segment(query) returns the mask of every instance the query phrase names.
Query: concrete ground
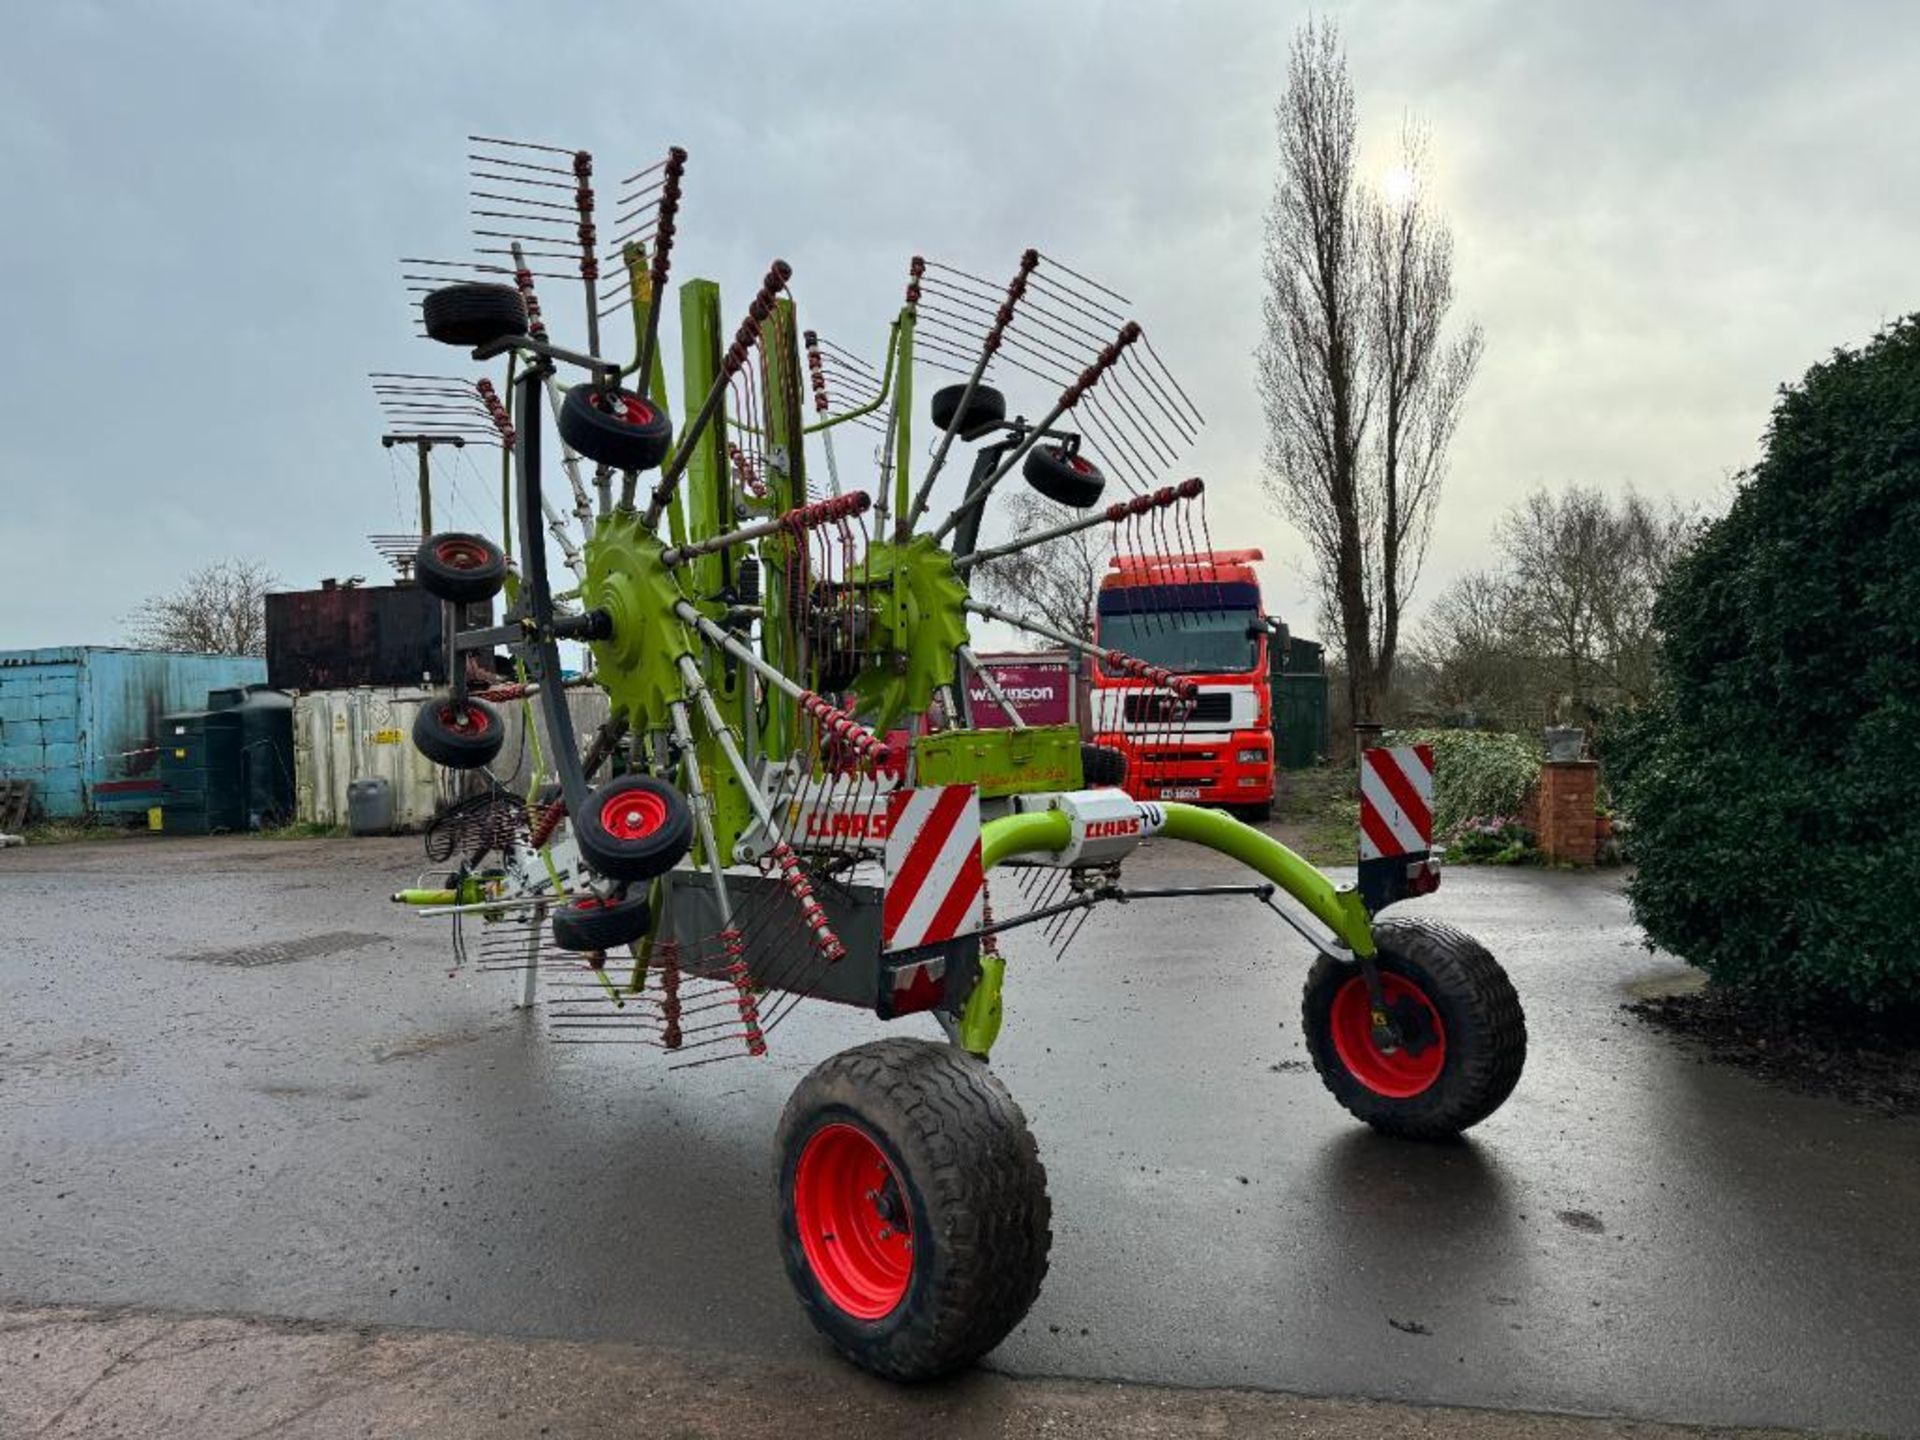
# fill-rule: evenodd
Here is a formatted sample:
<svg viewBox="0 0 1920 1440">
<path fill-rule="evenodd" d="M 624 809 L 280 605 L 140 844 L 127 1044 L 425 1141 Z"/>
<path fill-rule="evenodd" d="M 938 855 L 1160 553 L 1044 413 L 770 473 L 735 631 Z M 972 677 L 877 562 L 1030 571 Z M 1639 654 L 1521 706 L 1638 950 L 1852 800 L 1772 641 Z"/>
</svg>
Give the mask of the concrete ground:
<svg viewBox="0 0 1920 1440">
<path fill-rule="evenodd" d="M 1056 1239 L 1045 1292 L 981 1377 L 909 1397 L 869 1384 L 827 1355 L 789 1296 L 772 1241 L 769 1141 L 784 1095 L 812 1063 L 883 1028 L 869 1016 L 823 1007 L 796 1012 L 767 1059 L 668 1074 L 651 1051 L 552 1044 L 537 1017 L 511 1013 L 512 977 L 449 974 L 443 933 L 383 898 L 414 866 L 418 842 L 130 841 L 0 853 L 0 1297 L 19 1306 L 141 1307 L 164 1314 L 0 1315 L 0 1373 L 36 1376 L 28 1400 L 0 1399 L 0 1435 L 33 1428 L 133 1383 L 100 1356 L 198 1354 L 285 1355 L 276 1395 L 316 1398 L 360 1366 L 403 1417 L 419 1383 L 418 1426 L 323 1429 L 318 1410 L 282 1433 L 421 1433 L 523 1386 L 529 1404 L 559 1403 L 558 1373 L 611 1407 L 552 1434 L 593 1433 L 594 1415 L 673 1414 L 689 1433 L 760 1433 L 783 1395 L 823 1425 L 836 1413 L 923 1433 L 928 1413 L 969 1416 L 964 1434 L 1063 1433 L 1363 1433 L 1453 1433 L 1465 1412 L 1344 1409 L 1254 1391 L 1686 1422 L 1920 1433 L 1919 1126 L 1780 1091 L 1696 1059 L 1619 1014 L 1620 1000 L 1680 973 L 1638 947 L 1613 878 L 1528 871 L 1455 871 L 1422 911 L 1473 930 L 1509 964 L 1529 1013 L 1532 1057 L 1515 1098 L 1459 1147 L 1413 1147 L 1376 1138 L 1338 1110 L 1305 1063 L 1296 1017 L 1304 947 L 1250 900 L 1158 902 L 1102 912 L 1056 962 L 1028 935 L 1011 940 L 1010 1017 L 995 1064 L 1029 1113 L 1050 1171 Z M 1141 885 L 1232 879 L 1205 856 L 1157 843 L 1128 872 Z M 434 1335 L 165 1318 L 191 1312 L 469 1333 Z M 1230 1389 L 1181 1411 L 1165 1390 L 1112 1391 L 1109 1381 Z M 24 1370 L 19 1351 L 44 1330 L 65 1369 Z M 732 1410 L 682 1410 L 696 1390 Z"/>
<path fill-rule="evenodd" d="M 750 1362 L 733 1355 L 603 1343 L 516 1339 L 443 1332 L 55 1308 L 0 1313 L 0 1434 L 50 1440 L 121 1434 L 145 1440 L 365 1440 L 505 1440 L 526 1437 L 656 1437 L 660 1440 L 779 1440 L 816 1436 L 1022 1440 L 1037 1435 L 1123 1440 L 1174 1437 L 1286 1436 L 1293 1440 L 1703 1440 L 1758 1440 L 1791 1432 L 1699 1430 L 1593 1419 L 1321 1399 L 1232 1390 L 1194 1390 L 1064 1379 L 1016 1379 L 980 1371 L 946 1384 L 910 1389 L 887 1385 L 838 1366 Z"/>
</svg>

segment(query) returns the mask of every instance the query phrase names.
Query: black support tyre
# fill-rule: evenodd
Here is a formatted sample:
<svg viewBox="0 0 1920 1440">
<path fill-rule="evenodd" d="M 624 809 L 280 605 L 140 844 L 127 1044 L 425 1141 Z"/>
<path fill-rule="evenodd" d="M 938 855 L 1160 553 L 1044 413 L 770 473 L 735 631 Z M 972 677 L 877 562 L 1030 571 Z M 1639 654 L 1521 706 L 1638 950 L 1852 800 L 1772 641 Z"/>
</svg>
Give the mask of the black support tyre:
<svg viewBox="0 0 1920 1440">
<path fill-rule="evenodd" d="M 1083 784 L 1089 787 L 1110 786 L 1124 786 L 1127 777 L 1128 766 L 1125 754 L 1116 748 L 1094 744 L 1082 744 L 1080 748 L 1083 774 Z"/>
<path fill-rule="evenodd" d="M 1418 1140 L 1452 1139 L 1490 1115 L 1511 1095 L 1525 1064 L 1527 1037 L 1521 1004 L 1505 972 L 1483 946 L 1455 928 L 1427 921 L 1394 919 L 1374 926 L 1384 1000 L 1404 1044 L 1382 1047 L 1374 1030 L 1371 1004 L 1359 966 L 1322 957 L 1314 964 L 1304 992 L 1303 1033 L 1317 1073 L 1338 1101 L 1355 1116 L 1383 1133 Z"/>
<path fill-rule="evenodd" d="M 413 721 L 412 737 L 415 747 L 432 762 L 451 769 L 475 769 L 489 764 L 501 750 L 505 737 L 503 717 L 489 703 L 470 697 L 462 706 L 443 696 L 423 702 Z"/>
<path fill-rule="evenodd" d="M 955 434 L 963 441 L 971 441 L 979 438 L 1004 421 L 1006 411 L 1005 396 L 995 388 L 983 384 L 976 386 L 964 412 L 959 412 L 959 403 L 966 390 L 965 384 L 944 387 L 933 394 L 930 407 L 932 423 L 936 431 L 943 433 L 953 424 L 956 413 L 961 413 Z"/>
<path fill-rule="evenodd" d="M 425 538 L 414 555 L 414 574 L 421 587 L 437 598 L 457 605 L 490 600 L 503 589 L 509 566 L 503 550 L 484 536 L 448 531 Z"/>
<path fill-rule="evenodd" d="M 669 416 L 644 398 L 626 390 L 604 391 L 592 384 L 580 384 L 567 391 L 557 420 L 560 435 L 573 450 L 595 463 L 622 470 L 648 471 L 660 465 L 671 448 L 674 430 Z"/>
<path fill-rule="evenodd" d="M 611 879 L 630 882 L 650 879 L 670 869 L 690 851 L 694 822 L 689 805 L 677 787 L 651 776 L 629 775 L 606 782 L 590 791 L 580 814 L 571 817 L 575 841 L 584 859 L 598 873 Z"/>
<path fill-rule="evenodd" d="M 817 1066 L 792 1094 L 778 1128 L 776 1200 L 785 1267 L 812 1322 L 851 1362 L 894 1381 L 927 1381 L 969 1366 L 1000 1343 L 1027 1314 L 1045 1278 L 1051 1235 L 1045 1172 L 1022 1111 L 984 1062 L 951 1045 L 892 1037 L 844 1051 Z"/>
<path fill-rule="evenodd" d="M 592 896 L 573 899 L 553 912 L 552 920 L 553 940 L 558 949 L 576 953 L 599 952 L 626 947 L 642 939 L 651 928 L 651 910 L 645 895 L 635 895 L 616 900 L 605 900 Z"/>
<path fill-rule="evenodd" d="M 1038 445 L 1029 452 L 1023 465 L 1023 478 L 1042 496 L 1061 505 L 1075 509 L 1087 509 L 1098 502 L 1104 490 L 1105 480 L 1103 473 L 1085 457 L 1077 453 L 1069 454 L 1064 446 Z"/>
<path fill-rule="evenodd" d="M 504 337 L 518 337 L 527 334 L 528 320 L 524 300 L 515 286 L 474 282 L 447 286 L 427 294 L 422 303 L 423 320 L 429 337 L 444 344 L 473 348 Z"/>
</svg>

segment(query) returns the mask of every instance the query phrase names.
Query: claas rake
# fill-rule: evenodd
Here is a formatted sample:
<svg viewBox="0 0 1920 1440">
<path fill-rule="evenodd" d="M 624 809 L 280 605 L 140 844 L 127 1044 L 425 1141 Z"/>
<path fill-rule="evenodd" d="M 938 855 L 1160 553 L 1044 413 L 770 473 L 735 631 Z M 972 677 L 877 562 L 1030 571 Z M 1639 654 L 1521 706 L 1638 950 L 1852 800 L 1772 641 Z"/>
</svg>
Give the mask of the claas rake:
<svg viewBox="0 0 1920 1440">
<path fill-rule="evenodd" d="M 482 932 L 462 957 L 551 987 L 546 1005 L 561 1040 L 657 1048 L 672 1065 L 764 1057 L 792 1008 L 808 999 L 937 1021 L 941 1038 L 887 1037 L 824 1060 L 794 1093 L 778 1129 L 778 1219 L 785 1263 L 809 1315 L 845 1354 L 878 1374 L 916 1380 L 971 1364 L 1017 1325 L 1039 1290 L 1050 1237 L 1045 1175 L 1022 1113 L 988 1065 L 1011 986 L 997 937 L 1021 925 L 1064 947 L 1096 904 L 1176 895 L 1254 898 L 1285 919 L 1317 953 L 1304 997 L 1307 1043 L 1333 1095 L 1368 1124 L 1413 1139 L 1452 1136 L 1494 1111 L 1518 1080 L 1526 1042 L 1518 999 L 1494 958 L 1456 930 L 1375 913 L 1438 882 L 1416 798 L 1396 821 L 1407 852 L 1374 859 L 1364 887 L 1338 885 L 1267 835 L 1213 810 L 1130 799 L 1120 754 L 1084 745 L 1073 728 L 1030 725 L 974 654 L 970 626 L 989 619 L 1097 662 L 1139 689 L 1143 713 L 1176 724 L 1196 701 L 1196 682 L 969 590 L 985 566 L 1090 527 L 1107 527 L 1120 560 L 1172 591 L 1205 586 L 1182 559 L 1210 551 L 1204 482 L 1175 473 L 1203 418 L 1117 293 L 1034 248 L 1001 280 L 914 256 L 885 336 L 866 351 L 799 327 L 790 265 L 772 259 L 744 305 L 728 309 L 710 279 L 670 285 L 687 155 L 677 148 L 620 182 L 614 220 L 596 221 L 592 156 L 567 147 L 473 139 L 473 257 L 403 262 L 426 336 L 465 354 L 461 375 L 407 369 L 375 378 L 386 410 L 501 450 L 501 534 L 425 534 L 411 564 L 418 583 L 445 602 L 445 687 L 419 709 L 412 741 L 449 774 L 448 802 L 426 838 L 446 881 L 395 897 Z M 1245 883 L 1184 891 L 1127 887 L 1125 860 L 1151 836 L 1211 847 L 1253 871 Z M 993 495 L 1017 477 L 1068 517 L 1034 532 L 981 543 Z M 526 711 L 536 773 L 511 789 L 492 777 L 510 705 Z M 969 725 L 969 675 L 1012 724 Z M 661 318 L 675 300 L 680 383 L 668 384 Z M 576 727 L 570 691 L 603 696 L 605 719 Z M 1192 594 L 1163 608 L 1172 625 L 1207 602 Z M 563 311 L 580 317 L 578 350 L 557 339 Z M 1009 410 L 1009 393 L 1030 394 L 1038 420 Z"/>
</svg>

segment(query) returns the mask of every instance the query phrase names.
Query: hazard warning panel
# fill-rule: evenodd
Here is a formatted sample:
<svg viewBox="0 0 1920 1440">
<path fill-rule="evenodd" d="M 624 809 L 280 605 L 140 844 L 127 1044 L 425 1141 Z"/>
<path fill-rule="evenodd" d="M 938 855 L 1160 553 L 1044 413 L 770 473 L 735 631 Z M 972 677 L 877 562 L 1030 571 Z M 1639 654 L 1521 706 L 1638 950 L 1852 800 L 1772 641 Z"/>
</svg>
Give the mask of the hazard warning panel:
<svg viewBox="0 0 1920 1440">
<path fill-rule="evenodd" d="M 1433 753 L 1429 745 L 1366 749 L 1361 755 L 1360 859 L 1365 860 L 1426 852 L 1432 848 Z"/>
<path fill-rule="evenodd" d="M 980 927 L 984 900 L 980 813 L 976 786 L 950 785 L 898 790 L 889 795 L 885 857 L 886 883 L 883 901 L 883 950 L 902 951 L 938 944 Z"/>
</svg>

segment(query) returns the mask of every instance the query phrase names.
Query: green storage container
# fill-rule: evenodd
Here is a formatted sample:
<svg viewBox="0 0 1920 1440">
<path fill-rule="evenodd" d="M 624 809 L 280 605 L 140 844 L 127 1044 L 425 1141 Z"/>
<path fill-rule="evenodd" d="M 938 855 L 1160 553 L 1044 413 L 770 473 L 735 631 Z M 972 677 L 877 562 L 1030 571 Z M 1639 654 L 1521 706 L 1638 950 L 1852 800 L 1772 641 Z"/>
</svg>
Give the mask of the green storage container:
<svg viewBox="0 0 1920 1440">
<path fill-rule="evenodd" d="M 1275 762 L 1280 769 L 1305 769 L 1321 763 L 1329 750 L 1329 684 L 1324 665 L 1324 648 L 1318 642 L 1291 636 L 1283 626 L 1270 646 L 1270 690 Z"/>
</svg>

